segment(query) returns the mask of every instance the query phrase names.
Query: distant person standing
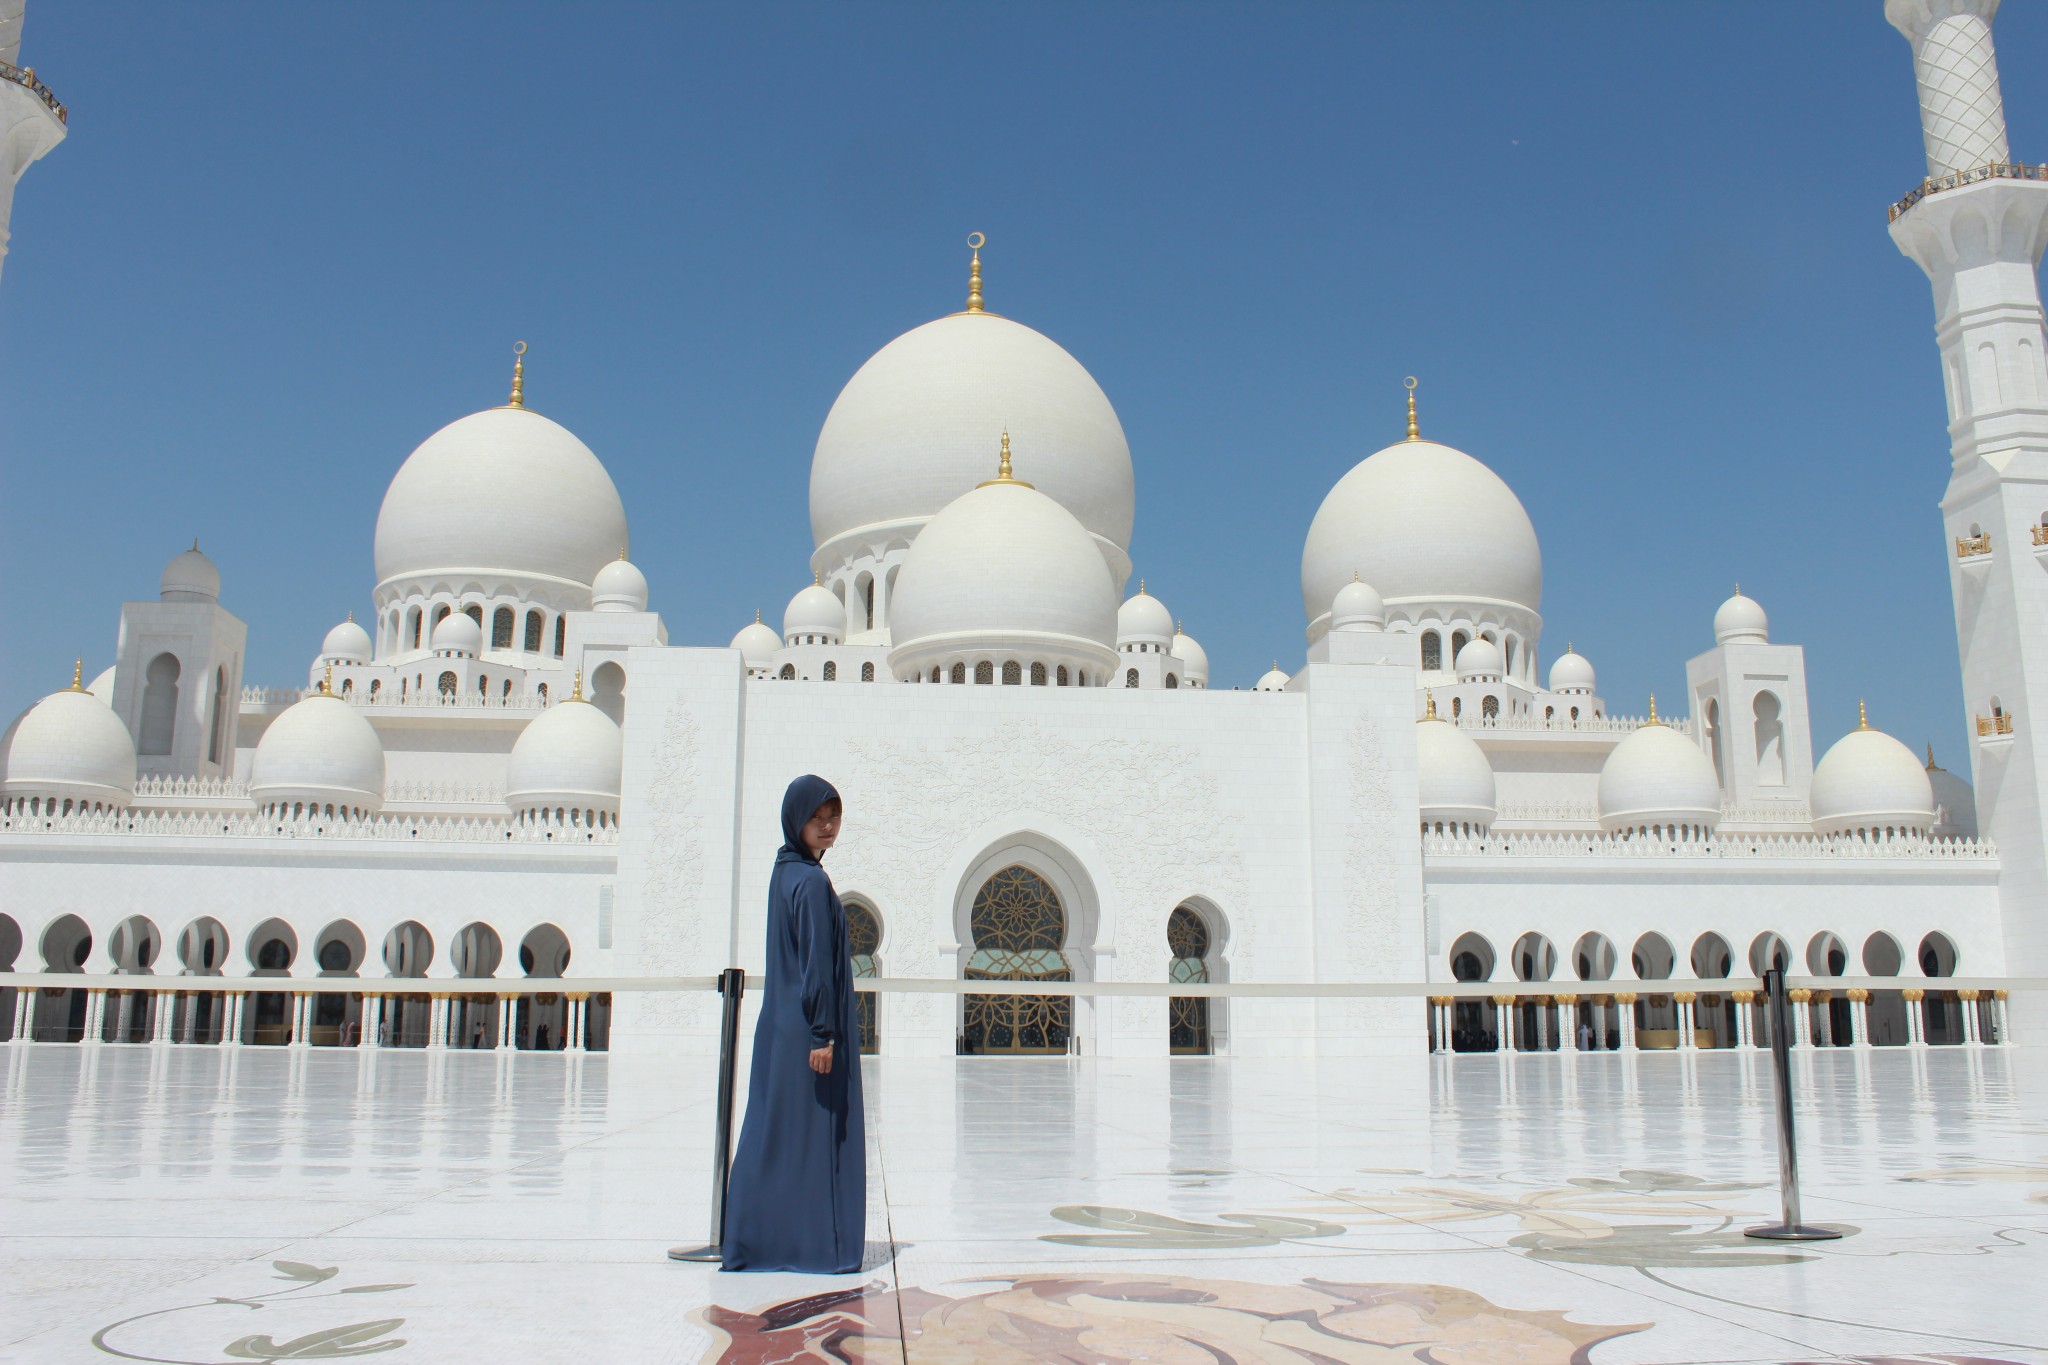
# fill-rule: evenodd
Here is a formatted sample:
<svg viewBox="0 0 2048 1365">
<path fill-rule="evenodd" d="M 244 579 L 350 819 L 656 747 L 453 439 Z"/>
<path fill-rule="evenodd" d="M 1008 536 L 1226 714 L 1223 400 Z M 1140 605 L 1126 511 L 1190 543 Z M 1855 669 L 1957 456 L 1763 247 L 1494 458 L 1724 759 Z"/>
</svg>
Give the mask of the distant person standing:
<svg viewBox="0 0 2048 1365">
<path fill-rule="evenodd" d="M 747 1111 L 729 1183 L 721 1245 L 724 1270 L 845 1274 L 860 1270 L 864 1250 L 865 1141 L 855 996 L 845 911 L 820 862 L 838 836 L 843 806 L 835 789 L 821 777 L 807 775 L 792 781 L 783 798 L 780 823 L 785 837 L 771 876 L 766 937 L 766 982 L 755 1040 Z"/>
</svg>

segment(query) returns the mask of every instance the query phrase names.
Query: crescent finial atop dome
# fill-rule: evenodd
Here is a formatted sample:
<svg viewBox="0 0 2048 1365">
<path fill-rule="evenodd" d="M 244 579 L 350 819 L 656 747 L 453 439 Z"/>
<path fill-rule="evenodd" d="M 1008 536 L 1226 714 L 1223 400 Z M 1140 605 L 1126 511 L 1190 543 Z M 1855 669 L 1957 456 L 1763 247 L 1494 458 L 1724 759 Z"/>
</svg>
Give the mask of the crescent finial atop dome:
<svg viewBox="0 0 2048 1365">
<path fill-rule="evenodd" d="M 527 349 L 527 343 L 522 340 L 515 344 L 515 363 L 509 400 L 506 406 L 517 409 L 524 409 L 523 389 L 523 356 Z"/>
<path fill-rule="evenodd" d="M 1415 394 L 1417 379 L 1413 376 L 1408 376 L 1405 381 L 1407 391 L 1407 430 L 1405 440 L 1410 441 L 1420 441 Z"/>
<path fill-rule="evenodd" d="M 965 312 L 978 314 L 984 312 L 981 266 L 978 250 L 987 243 L 985 233 L 977 231 L 970 234 L 967 240 L 972 252 L 970 268 L 970 287 Z"/>
</svg>

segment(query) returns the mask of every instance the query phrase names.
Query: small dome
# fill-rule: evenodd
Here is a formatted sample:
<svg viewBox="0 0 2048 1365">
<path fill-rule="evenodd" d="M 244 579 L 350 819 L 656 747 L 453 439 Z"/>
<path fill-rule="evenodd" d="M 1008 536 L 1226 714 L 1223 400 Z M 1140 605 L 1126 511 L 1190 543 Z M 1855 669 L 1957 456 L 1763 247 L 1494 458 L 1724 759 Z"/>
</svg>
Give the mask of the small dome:
<svg viewBox="0 0 2048 1365">
<path fill-rule="evenodd" d="M 1141 579 L 1139 592 L 1121 605 L 1117 612 L 1116 638 L 1120 645 L 1129 642 L 1167 644 L 1176 632 L 1171 614 L 1160 600 L 1148 594 Z"/>
<path fill-rule="evenodd" d="M 1503 677 L 1505 669 L 1504 657 L 1499 647 L 1483 637 L 1474 637 L 1458 653 L 1455 660 L 1456 672 L 1461 680 L 1471 680 Z"/>
<path fill-rule="evenodd" d="M 1594 667 L 1586 657 L 1578 654 L 1569 647 L 1553 664 L 1549 676 L 1549 690 L 1559 693 L 1591 693 L 1595 690 L 1596 678 Z"/>
<path fill-rule="evenodd" d="M 9 730 L 0 757 L 0 788 L 8 799 L 38 797 L 91 806 L 126 806 L 132 801 L 137 772 L 136 752 L 130 732 L 105 701 L 89 693 L 75 680 L 72 688 L 49 695 L 22 715 Z"/>
<path fill-rule="evenodd" d="M 112 706 L 116 679 L 116 667 L 110 666 L 95 677 L 88 686 L 88 691 L 104 704 Z"/>
<path fill-rule="evenodd" d="M 320 658 L 323 662 L 361 664 L 370 662 L 373 643 L 364 627 L 354 622 L 352 614 L 349 619 L 329 631 L 322 646 Z"/>
<path fill-rule="evenodd" d="M 616 816 L 620 802 L 623 747 L 621 728 L 597 706 L 582 698 L 580 693 L 549 708 L 526 727 L 512 749 L 507 766 L 507 804 L 516 812 L 557 809 L 600 810 Z"/>
<path fill-rule="evenodd" d="M 1416 731 L 1419 805 L 1424 826 L 1470 824 L 1489 828 L 1496 815 L 1496 779 L 1488 759 L 1478 744 L 1460 728 L 1435 715 L 1433 698 Z"/>
<path fill-rule="evenodd" d="M 648 585 L 643 573 L 622 555 L 597 571 L 592 583 L 593 610 L 600 612 L 633 613 L 646 611 L 649 598 Z"/>
<path fill-rule="evenodd" d="M 1354 576 L 1353 580 L 1339 589 L 1334 597 L 1330 612 L 1331 629 L 1339 630 L 1376 630 L 1385 628 L 1385 607 L 1380 594 L 1370 585 Z"/>
<path fill-rule="evenodd" d="M 1929 833 L 1934 825 L 1935 801 L 1929 774 L 1909 748 L 1890 736 L 1867 726 L 1867 721 L 1834 744 L 1815 766 L 1810 791 L 1810 808 L 1816 833 L 1829 834 L 1868 829 Z"/>
<path fill-rule="evenodd" d="M 263 733 L 253 758 L 248 795 L 260 808 L 287 807 L 301 803 L 372 814 L 382 806 L 386 770 L 385 753 L 374 727 L 352 704 L 324 690 L 316 690 L 280 714 Z"/>
<path fill-rule="evenodd" d="M 1934 835 L 1946 837 L 1975 838 L 1979 834 L 1973 787 L 1969 782 L 1935 764 L 1930 746 L 1927 758 L 1926 772 L 1935 802 L 1936 822 L 1933 831 Z"/>
<path fill-rule="evenodd" d="M 1261 677 L 1254 685 L 1254 691 L 1271 692 L 1285 691 L 1290 679 L 1289 675 L 1278 669 L 1276 663 L 1274 667 Z"/>
<path fill-rule="evenodd" d="M 762 623 L 757 613 L 757 619 L 733 636 L 729 647 L 739 650 L 749 667 L 766 667 L 777 651 L 782 648 L 783 642 L 773 629 Z"/>
<path fill-rule="evenodd" d="M 431 635 L 431 649 L 438 654 L 453 654 L 475 657 L 482 651 L 482 627 L 465 612 L 456 610 L 436 625 Z"/>
<path fill-rule="evenodd" d="M 211 559 L 200 551 L 196 541 L 192 548 L 175 556 L 164 569 L 160 582 L 160 600 L 179 602 L 218 602 L 221 583 L 219 571 Z"/>
<path fill-rule="evenodd" d="M 783 639 L 790 644 L 796 644 L 805 636 L 825 637 L 826 643 L 839 643 L 845 629 L 846 607 L 833 591 L 815 582 L 797 593 L 788 604 L 783 620 Z"/>
<path fill-rule="evenodd" d="M 1091 672 L 1113 666 L 1117 616 L 1116 588 L 1099 548 L 1087 529 L 1066 508 L 1027 483 L 1001 476 L 955 499 L 917 533 L 899 573 L 891 608 L 892 668 L 900 676 L 973 653 L 1012 654 L 1038 662 L 1058 659 L 1076 663 Z"/>
<path fill-rule="evenodd" d="M 1714 631 L 1717 644 L 1741 642 L 1767 643 L 1768 639 L 1768 618 L 1760 604 L 1742 594 L 1739 589 L 1717 609 L 1714 619 Z"/>
<path fill-rule="evenodd" d="M 1198 642 L 1180 631 L 1178 625 L 1169 646 L 1169 652 L 1184 663 L 1187 681 L 1205 688 L 1209 677 L 1209 663 L 1206 652 Z"/>
<path fill-rule="evenodd" d="M 1598 810 L 1603 829 L 1613 832 L 1650 826 L 1715 828 L 1721 814 L 1721 792 L 1712 761 L 1697 745 L 1667 725 L 1654 720 L 1654 703 L 1651 722 L 1638 728 L 1613 749 L 1603 765 L 1598 784 Z"/>
</svg>

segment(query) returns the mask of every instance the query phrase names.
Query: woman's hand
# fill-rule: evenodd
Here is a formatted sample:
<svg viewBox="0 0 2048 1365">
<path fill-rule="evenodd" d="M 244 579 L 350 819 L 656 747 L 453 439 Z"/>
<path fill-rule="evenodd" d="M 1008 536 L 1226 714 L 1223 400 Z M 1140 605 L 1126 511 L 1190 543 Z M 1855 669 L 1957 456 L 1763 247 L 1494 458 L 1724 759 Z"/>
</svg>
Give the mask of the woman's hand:
<svg viewBox="0 0 2048 1365">
<path fill-rule="evenodd" d="M 829 1074 L 833 1068 L 834 1052 L 834 1045 L 829 1043 L 822 1047 L 812 1049 L 808 1055 L 808 1063 L 811 1070 L 820 1075 Z"/>
</svg>

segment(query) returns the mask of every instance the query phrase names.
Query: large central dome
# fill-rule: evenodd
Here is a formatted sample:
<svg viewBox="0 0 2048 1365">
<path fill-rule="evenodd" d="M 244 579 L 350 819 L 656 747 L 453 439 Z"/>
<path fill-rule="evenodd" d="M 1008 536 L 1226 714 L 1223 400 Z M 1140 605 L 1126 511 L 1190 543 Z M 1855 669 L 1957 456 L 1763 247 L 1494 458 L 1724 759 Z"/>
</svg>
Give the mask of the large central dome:
<svg viewBox="0 0 2048 1365">
<path fill-rule="evenodd" d="M 856 532 L 879 538 L 914 530 L 987 477 L 988 452 L 1004 428 L 1031 457 L 1031 481 L 1099 539 L 1120 583 L 1127 573 L 1134 500 L 1133 469 L 1123 429 L 1108 399 L 1086 370 L 1060 346 L 1028 327 L 986 312 L 967 312 L 932 321 L 895 339 L 866 362 L 841 391 L 818 437 L 811 474 L 810 504 L 815 544 L 820 550 Z"/>
</svg>

